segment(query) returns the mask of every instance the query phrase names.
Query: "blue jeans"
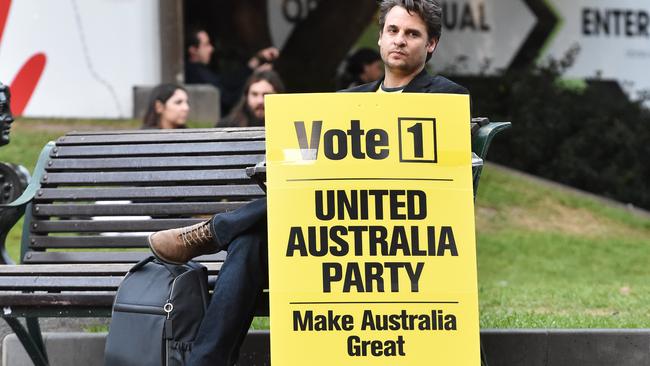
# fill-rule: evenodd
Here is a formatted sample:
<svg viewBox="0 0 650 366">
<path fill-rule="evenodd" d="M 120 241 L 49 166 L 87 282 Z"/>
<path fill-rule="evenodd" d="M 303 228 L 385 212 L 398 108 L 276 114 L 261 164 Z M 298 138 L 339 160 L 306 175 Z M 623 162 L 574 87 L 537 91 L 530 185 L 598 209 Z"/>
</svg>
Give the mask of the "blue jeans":
<svg viewBox="0 0 650 366">
<path fill-rule="evenodd" d="M 239 350 L 252 321 L 261 294 L 268 282 L 267 257 L 266 198 L 262 198 L 230 212 L 214 215 L 212 222 L 212 233 L 218 245 L 227 249 L 227 256 L 217 280 L 215 290 L 204 318 L 200 326 L 198 334 L 192 350 L 189 365 L 231 366 L 237 361 Z"/>
</svg>

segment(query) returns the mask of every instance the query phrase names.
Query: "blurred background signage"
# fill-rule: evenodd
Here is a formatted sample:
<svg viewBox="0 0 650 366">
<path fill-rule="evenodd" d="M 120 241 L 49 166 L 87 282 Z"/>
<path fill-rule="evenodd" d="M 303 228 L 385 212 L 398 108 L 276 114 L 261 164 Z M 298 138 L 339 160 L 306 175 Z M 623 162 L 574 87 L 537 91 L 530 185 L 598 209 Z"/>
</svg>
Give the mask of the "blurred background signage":
<svg viewBox="0 0 650 366">
<path fill-rule="evenodd" d="M 646 72 L 650 58 L 650 3 L 646 0 L 575 0 L 571 1 L 553 0 L 447 0 L 443 3 L 443 35 L 439 46 L 431 61 L 431 65 L 437 71 L 460 75 L 494 74 L 503 69 L 524 66 L 533 62 L 542 62 L 548 58 L 561 59 L 573 46 L 580 48 L 574 63 L 564 75 L 570 78 L 600 78 L 618 81 L 631 97 L 635 98 L 638 92 L 650 88 L 650 73 Z"/>
<path fill-rule="evenodd" d="M 161 4 L 168 4 L 163 0 L 79 0 L 57 1 L 35 0 L 0 0 L 0 80 L 12 86 L 17 113 L 30 117 L 131 118 L 133 109 L 133 87 L 137 85 L 154 85 L 165 79 L 163 69 L 171 62 L 182 79 L 182 35 L 173 39 L 161 35 Z M 506 69 L 522 67 L 550 58 L 561 59 L 572 46 L 580 49 L 573 64 L 564 75 L 570 78 L 599 78 L 617 81 L 633 99 L 639 91 L 650 89 L 650 73 L 646 72 L 650 57 L 650 2 L 645 0 L 443 0 L 443 37 L 430 63 L 431 68 L 448 76 L 493 76 Z M 270 39 L 280 49 L 285 44 L 296 24 L 306 19 L 319 5 L 319 0 L 265 0 Z M 168 53 L 160 50 L 175 42 L 173 51 L 179 54 L 177 60 L 171 61 Z M 184 19 L 180 10 L 177 19 Z M 352 18 L 355 14 L 341 14 Z"/>
<path fill-rule="evenodd" d="M 132 114 L 133 85 L 155 84 L 160 81 L 161 66 L 158 5 L 157 0 L 83 0 L 55 1 L 33 0 L 0 0 L 0 19 L 5 19 L 3 30 L 0 30 L 0 80 L 8 84 L 14 80 L 27 61 L 36 54 L 41 55 L 39 67 L 32 67 L 18 89 L 34 87 L 34 91 L 22 115 L 33 117 L 118 118 L 130 118 Z M 12 84 L 12 93 L 17 90 Z"/>
</svg>

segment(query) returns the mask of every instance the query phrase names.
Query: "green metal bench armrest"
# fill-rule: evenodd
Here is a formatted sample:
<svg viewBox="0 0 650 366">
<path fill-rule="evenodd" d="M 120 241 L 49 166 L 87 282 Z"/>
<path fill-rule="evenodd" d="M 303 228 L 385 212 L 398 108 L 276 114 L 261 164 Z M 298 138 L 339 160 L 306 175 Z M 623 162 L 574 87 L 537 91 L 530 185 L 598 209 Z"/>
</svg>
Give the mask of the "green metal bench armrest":
<svg viewBox="0 0 650 366">
<path fill-rule="evenodd" d="M 476 133 L 472 140 L 472 151 L 476 153 L 480 157 L 484 159 L 487 153 L 490 144 L 492 140 L 498 133 L 511 127 L 511 122 L 491 122 L 486 125 L 482 126 Z"/>
<path fill-rule="evenodd" d="M 0 214 L 6 210 L 23 206 L 30 202 L 40 187 L 40 182 L 32 179 L 28 185 L 23 193 L 15 200 L 9 203 L 5 204 L 0 204 Z"/>
<path fill-rule="evenodd" d="M 511 122 L 491 122 L 479 128 L 479 129 L 472 138 L 472 151 L 482 159 L 485 160 L 489 147 L 493 139 L 498 133 L 511 127 Z M 482 166 L 478 166 L 473 169 L 473 183 L 474 196 L 475 198 L 478 190 L 479 181 L 482 169 Z"/>
<path fill-rule="evenodd" d="M 9 231 L 25 212 L 26 207 L 32 200 L 37 193 L 41 186 L 40 182 L 43 176 L 50 152 L 54 146 L 54 142 L 49 142 L 42 150 L 39 156 L 39 159 L 35 168 L 34 173 L 25 191 L 15 200 L 6 204 L 0 204 L 0 261 L 3 264 L 13 263 L 6 251 L 5 241 Z"/>
<path fill-rule="evenodd" d="M 25 191 L 15 200 L 6 204 L 0 204 L 0 210 L 23 206 L 31 201 L 40 187 L 40 183 L 45 171 L 45 166 L 49 158 L 50 152 L 55 145 L 54 142 L 50 141 L 45 146 L 40 153 L 39 158 L 32 177 Z"/>
</svg>

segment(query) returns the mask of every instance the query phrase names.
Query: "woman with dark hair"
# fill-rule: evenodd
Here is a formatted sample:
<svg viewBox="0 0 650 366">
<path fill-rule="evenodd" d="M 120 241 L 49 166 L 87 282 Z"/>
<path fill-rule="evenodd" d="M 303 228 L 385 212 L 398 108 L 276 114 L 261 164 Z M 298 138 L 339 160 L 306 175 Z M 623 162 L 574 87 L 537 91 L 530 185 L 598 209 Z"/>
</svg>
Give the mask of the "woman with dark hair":
<svg viewBox="0 0 650 366">
<path fill-rule="evenodd" d="M 186 124 L 190 108 L 189 104 L 187 91 L 183 87 L 173 84 L 162 84 L 157 86 L 152 90 L 146 113 L 143 120 L 142 129 L 169 129 L 186 128 Z"/>
<path fill-rule="evenodd" d="M 285 91 L 284 86 L 278 74 L 271 70 L 257 71 L 251 75 L 246 82 L 243 94 L 238 103 L 226 117 L 217 123 L 216 127 L 236 127 L 259 126 L 264 126 L 265 122 L 264 96 L 268 94 L 282 93 Z"/>
</svg>

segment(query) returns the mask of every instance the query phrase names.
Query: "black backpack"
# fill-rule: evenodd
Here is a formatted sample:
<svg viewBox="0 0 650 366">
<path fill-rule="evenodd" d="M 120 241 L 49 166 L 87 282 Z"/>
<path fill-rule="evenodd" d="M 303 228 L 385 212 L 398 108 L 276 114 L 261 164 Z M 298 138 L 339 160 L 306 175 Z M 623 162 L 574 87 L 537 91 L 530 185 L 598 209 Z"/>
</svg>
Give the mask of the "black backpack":
<svg viewBox="0 0 650 366">
<path fill-rule="evenodd" d="M 159 366 L 163 365 L 178 366 L 186 364 L 201 321 L 207 308 L 209 295 L 208 293 L 207 268 L 193 261 L 183 265 L 174 265 L 163 263 L 152 257 L 147 257 L 129 270 L 118 290 L 115 299 L 105 351 L 105 366 Z"/>
</svg>

